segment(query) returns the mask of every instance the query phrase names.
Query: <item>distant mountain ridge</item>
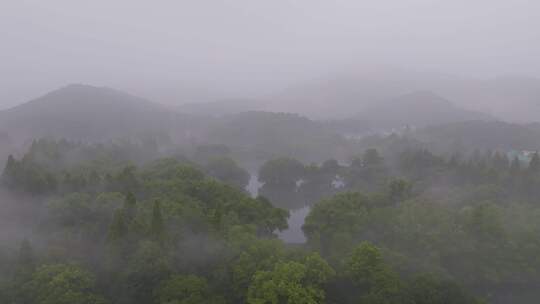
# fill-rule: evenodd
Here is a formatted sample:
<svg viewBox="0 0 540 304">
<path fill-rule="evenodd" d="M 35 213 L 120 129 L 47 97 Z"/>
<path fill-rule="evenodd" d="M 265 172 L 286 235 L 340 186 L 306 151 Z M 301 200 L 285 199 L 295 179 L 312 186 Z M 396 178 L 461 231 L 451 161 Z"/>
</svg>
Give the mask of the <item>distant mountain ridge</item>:
<svg viewBox="0 0 540 304">
<path fill-rule="evenodd" d="M 434 93 L 429 91 L 418 91 L 411 93 L 402 95 L 388 100 L 382 101 L 368 107 L 355 116 L 356 119 L 365 121 L 372 127 L 386 128 L 397 127 L 401 127 L 406 125 L 420 127 L 431 125 L 442 124 L 475 120 L 493 120 L 494 118 L 486 114 L 481 113 L 464 109 L 455 105 L 449 101 Z"/>
<path fill-rule="evenodd" d="M 361 112 L 380 103 L 412 92 L 427 91 L 434 93 L 464 109 L 486 113 L 507 121 L 518 122 L 540 122 L 540 79 L 532 77 L 509 76 L 486 79 L 467 78 L 435 72 L 391 67 L 379 67 L 352 67 L 347 70 L 301 84 L 290 87 L 268 98 L 271 102 L 266 105 L 266 110 L 295 112 L 312 118 L 327 119 L 348 118 L 352 113 Z"/>
<path fill-rule="evenodd" d="M 493 151 L 498 150 L 506 151 L 513 150 L 540 150 L 540 129 L 536 129 L 528 125 L 517 124 L 500 121 L 469 121 L 467 122 L 451 123 L 431 126 L 417 130 L 414 135 L 418 139 L 428 144 L 429 148 L 435 151 L 469 151 L 480 150 L 484 151 L 489 150 Z"/>
<path fill-rule="evenodd" d="M 0 130 L 9 134 L 13 138 L 63 137 L 69 139 L 96 141 L 110 139 L 118 137 L 126 137 L 165 134 L 176 126 L 184 124 L 188 117 L 172 111 L 164 106 L 126 93 L 109 88 L 77 84 L 72 84 L 49 93 L 43 96 L 12 108 L 0 112 Z"/>
</svg>

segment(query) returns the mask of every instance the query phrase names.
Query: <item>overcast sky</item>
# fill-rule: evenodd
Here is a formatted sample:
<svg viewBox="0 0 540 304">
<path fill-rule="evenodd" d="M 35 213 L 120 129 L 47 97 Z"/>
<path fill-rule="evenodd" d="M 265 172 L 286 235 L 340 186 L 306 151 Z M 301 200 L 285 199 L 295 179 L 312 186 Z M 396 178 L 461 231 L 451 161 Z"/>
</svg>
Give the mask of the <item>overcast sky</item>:
<svg viewBox="0 0 540 304">
<path fill-rule="evenodd" d="M 467 76 L 484 77 L 506 74 L 521 74 L 540 77 L 540 1 L 528 0 L 276 0 L 157 0 L 153 1 L 123 0 L 0 0 L 0 107 L 16 104 L 68 83 L 83 83 L 116 87 L 156 98 L 181 90 L 203 93 L 208 89 L 208 96 L 249 96 L 267 92 L 350 65 L 357 66 L 374 63 L 434 70 Z"/>
</svg>

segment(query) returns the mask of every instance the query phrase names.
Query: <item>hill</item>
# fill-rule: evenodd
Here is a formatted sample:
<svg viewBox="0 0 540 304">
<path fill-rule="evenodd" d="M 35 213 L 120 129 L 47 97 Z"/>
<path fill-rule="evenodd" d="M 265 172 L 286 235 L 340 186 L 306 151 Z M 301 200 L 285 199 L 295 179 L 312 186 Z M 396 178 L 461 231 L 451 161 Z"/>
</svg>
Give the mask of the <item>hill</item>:
<svg viewBox="0 0 540 304">
<path fill-rule="evenodd" d="M 208 102 L 198 102 L 186 103 L 179 106 L 177 108 L 179 112 L 188 114 L 206 116 L 219 116 L 235 114 L 251 111 L 258 111 L 264 108 L 261 101 L 252 99 L 226 99 L 224 100 L 219 100 Z"/>
<path fill-rule="evenodd" d="M 295 114 L 252 111 L 224 116 L 218 119 L 209 130 L 207 137 L 210 142 L 216 144 L 223 144 L 244 151 L 249 151 L 248 155 L 254 155 L 261 159 L 266 159 L 283 156 L 294 157 L 308 162 L 324 160 L 330 156 L 339 158 L 341 152 L 348 143 L 339 135 L 331 130 L 326 124 Z"/>
<path fill-rule="evenodd" d="M 493 120 L 490 116 L 482 113 L 466 110 L 431 92 L 425 91 L 420 91 L 406 94 L 387 100 L 379 102 L 371 106 L 364 110 L 356 116 L 357 119 L 368 122 L 372 128 L 390 128 L 401 127 L 406 125 L 420 127 L 431 125 L 473 120 Z"/>
<path fill-rule="evenodd" d="M 540 86 L 540 79 L 528 77 L 508 76 L 486 79 L 481 79 L 462 77 L 429 71 L 379 66 L 365 67 L 356 66 L 340 72 L 331 73 L 321 78 L 290 87 L 267 99 L 273 102 L 266 104 L 266 110 L 295 112 L 314 118 L 332 119 L 349 117 L 351 113 L 361 112 L 380 103 L 412 92 L 425 91 L 433 92 L 445 99 L 452 101 L 455 105 L 467 110 L 472 110 L 489 114 L 507 121 L 518 122 L 529 122 L 540 121 Z"/>
<path fill-rule="evenodd" d="M 499 121 L 470 121 L 426 127 L 415 132 L 415 137 L 422 141 L 427 143 L 430 148 L 434 150 L 447 151 L 464 151 L 485 150 L 500 150 L 504 151 L 515 150 L 540 150 L 540 131 L 525 125 L 510 123 Z"/>
<path fill-rule="evenodd" d="M 188 117 L 179 114 L 163 106 L 123 92 L 108 88 L 74 84 L 51 92 L 41 97 L 7 110 L 0 111 L 0 130 L 9 134 L 12 138 L 27 139 L 46 137 L 52 137 L 88 141 L 97 141 L 124 137 L 137 137 L 151 135 L 167 135 L 175 128 L 186 125 Z"/>
</svg>

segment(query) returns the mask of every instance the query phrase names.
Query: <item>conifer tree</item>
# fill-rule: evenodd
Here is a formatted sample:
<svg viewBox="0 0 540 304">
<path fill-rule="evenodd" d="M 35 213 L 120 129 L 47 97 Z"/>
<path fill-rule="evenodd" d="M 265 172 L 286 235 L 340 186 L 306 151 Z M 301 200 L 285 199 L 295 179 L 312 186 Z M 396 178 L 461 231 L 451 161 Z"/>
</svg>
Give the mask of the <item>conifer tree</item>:
<svg viewBox="0 0 540 304">
<path fill-rule="evenodd" d="M 151 225 L 151 231 L 152 237 L 159 241 L 163 241 L 164 231 L 164 224 L 162 215 L 161 210 L 161 206 L 160 202 L 157 200 L 154 202 L 153 209 Z"/>
</svg>

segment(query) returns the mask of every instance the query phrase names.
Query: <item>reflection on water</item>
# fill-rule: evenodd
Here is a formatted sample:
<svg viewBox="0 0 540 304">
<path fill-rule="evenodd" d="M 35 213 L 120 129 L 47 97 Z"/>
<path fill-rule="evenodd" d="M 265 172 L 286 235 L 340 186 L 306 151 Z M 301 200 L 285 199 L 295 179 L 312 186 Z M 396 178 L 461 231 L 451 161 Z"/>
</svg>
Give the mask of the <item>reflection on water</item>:
<svg viewBox="0 0 540 304">
<path fill-rule="evenodd" d="M 306 216 L 309 214 L 310 208 L 308 205 L 300 209 L 290 211 L 290 216 L 288 220 L 288 224 L 289 226 L 287 230 L 278 233 L 280 239 L 287 243 L 305 243 L 306 239 L 303 232 L 301 228 L 304 223 Z"/>
<path fill-rule="evenodd" d="M 278 233 L 279 238 L 288 243 L 305 243 L 306 239 L 301 228 L 304 223 L 305 217 L 308 215 L 310 208 L 309 206 L 305 206 L 295 210 L 290 210 L 290 216 L 288 220 L 288 229 L 284 231 Z M 249 183 L 245 189 L 254 197 L 258 196 L 259 189 L 263 184 L 258 181 L 258 175 L 252 171 L 250 178 Z"/>
<path fill-rule="evenodd" d="M 258 181 L 258 177 L 257 173 L 251 172 L 250 175 L 250 179 L 248 184 L 246 188 L 246 190 L 250 193 L 252 197 L 257 197 L 258 193 L 258 190 L 262 185 L 263 184 Z"/>
</svg>

